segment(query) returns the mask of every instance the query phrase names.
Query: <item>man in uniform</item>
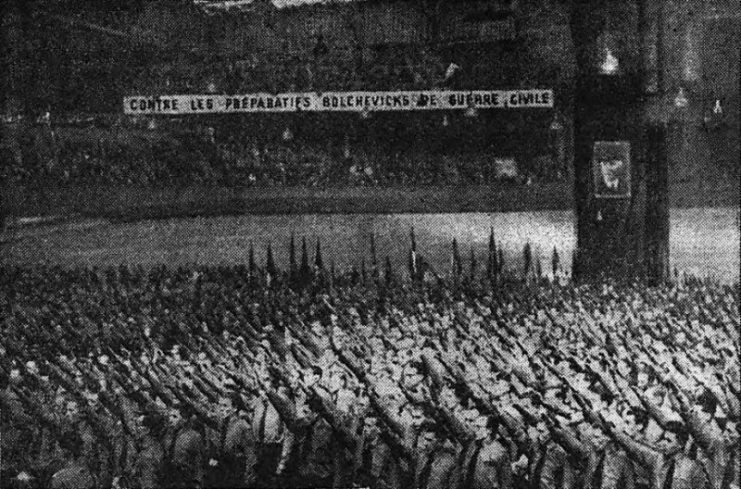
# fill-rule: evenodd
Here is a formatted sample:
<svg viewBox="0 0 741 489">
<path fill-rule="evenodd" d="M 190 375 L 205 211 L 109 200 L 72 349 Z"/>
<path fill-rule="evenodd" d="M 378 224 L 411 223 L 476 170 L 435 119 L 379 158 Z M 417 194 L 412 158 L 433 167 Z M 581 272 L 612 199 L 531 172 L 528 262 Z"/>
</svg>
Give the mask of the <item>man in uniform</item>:
<svg viewBox="0 0 741 489">
<path fill-rule="evenodd" d="M 257 464 L 254 476 L 258 486 L 267 487 L 274 485 L 279 469 L 285 468 L 292 442 L 292 437 L 276 408 L 267 396 L 265 392 L 261 390 L 260 395 L 255 398 L 251 425 L 254 439 L 257 445 Z M 269 376 L 265 373 L 260 373 L 263 377 L 263 382 L 270 382 Z"/>
<path fill-rule="evenodd" d="M 374 416 L 366 416 L 363 428 L 360 445 L 356 452 L 356 459 L 354 463 L 354 482 L 362 487 L 374 487 L 380 489 L 402 489 L 401 478 L 400 462 L 384 439 L 381 430 L 385 429 L 378 425 L 378 419 Z"/>
<path fill-rule="evenodd" d="M 476 416 L 473 421 L 475 431 L 474 454 L 461 469 L 463 470 L 463 488 L 480 489 L 508 489 L 512 487 L 511 460 L 507 449 L 499 438 L 497 425 L 492 417 Z"/>
<path fill-rule="evenodd" d="M 186 407 L 182 411 L 184 415 L 181 422 L 173 412 L 174 424 L 173 434 L 167 456 L 168 463 L 163 486 L 175 489 L 195 489 L 203 486 L 205 460 L 204 459 L 205 450 L 204 429 L 203 422 L 197 418 L 191 410 Z"/>
<path fill-rule="evenodd" d="M 219 399 L 217 416 L 219 421 L 220 428 L 213 452 L 207 463 L 207 487 L 221 488 L 228 488 L 254 485 L 257 459 L 256 444 L 251 426 L 247 419 L 247 409 L 238 392 L 232 392 L 230 397 L 223 396 Z"/>
<path fill-rule="evenodd" d="M 421 426 L 421 432 L 417 441 L 414 480 L 414 487 L 421 489 L 446 489 L 452 487 L 456 473 L 457 453 L 455 443 L 432 423 L 427 423 Z"/>
<path fill-rule="evenodd" d="M 529 477 L 530 485 L 533 489 L 569 489 L 574 487 L 572 467 L 567 452 L 559 445 L 553 441 L 547 427 L 543 421 L 539 421 L 536 425 L 528 428 L 528 436 L 532 442 L 531 456 Z"/>
</svg>

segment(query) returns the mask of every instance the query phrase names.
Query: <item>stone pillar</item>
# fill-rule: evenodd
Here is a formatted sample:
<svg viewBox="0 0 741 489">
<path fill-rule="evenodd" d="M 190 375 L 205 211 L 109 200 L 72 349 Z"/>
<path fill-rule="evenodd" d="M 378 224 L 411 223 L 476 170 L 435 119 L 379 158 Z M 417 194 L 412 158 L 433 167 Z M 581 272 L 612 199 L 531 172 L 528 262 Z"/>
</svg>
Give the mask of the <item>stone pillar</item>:
<svg viewBox="0 0 741 489">
<path fill-rule="evenodd" d="M 666 131 L 662 122 L 652 123 L 645 117 L 661 90 L 660 64 L 657 60 L 660 49 L 647 53 L 646 31 L 651 24 L 648 20 L 647 0 L 634 2 L 574 0 L 571 15 L 571 29 L 575 50 L 577 69 L 576 91 L 574 100 L 575 192 L 577 223 L 577 247 L 574 266 L 575 278 L 582 279 L 606 275 L 616 277 L 649 277 L 654 280 L 663 279 L 668 268 L 668 191 L 666 153 Z"/>
</svg>

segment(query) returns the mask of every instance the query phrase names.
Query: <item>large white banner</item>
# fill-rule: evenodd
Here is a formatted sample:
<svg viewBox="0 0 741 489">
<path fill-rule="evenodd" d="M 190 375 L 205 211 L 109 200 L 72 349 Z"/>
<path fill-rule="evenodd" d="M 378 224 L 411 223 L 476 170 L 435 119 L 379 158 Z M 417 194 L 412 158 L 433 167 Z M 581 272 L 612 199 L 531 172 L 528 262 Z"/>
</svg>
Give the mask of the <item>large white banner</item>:
<svg viewBox="0 0 741 489">
<path fill-rule="evenodd" d="M 291 112 L 341 112 L 443 110 L 465 109 L 472 107 L 479 109 L 553 108 L 553 91 L 549 89 L 530 89 L 525 90 L 465 91 L 444 91 L 438 90 L 369 92 L 365 91 L 343 92 L 314 92 L 274 94 L 262 93 L 239 95 L 181 95 L 135 96 L 125 97 L 123 101 L 125 115 L 166 115 L 230 113 Z"/>
</svg>

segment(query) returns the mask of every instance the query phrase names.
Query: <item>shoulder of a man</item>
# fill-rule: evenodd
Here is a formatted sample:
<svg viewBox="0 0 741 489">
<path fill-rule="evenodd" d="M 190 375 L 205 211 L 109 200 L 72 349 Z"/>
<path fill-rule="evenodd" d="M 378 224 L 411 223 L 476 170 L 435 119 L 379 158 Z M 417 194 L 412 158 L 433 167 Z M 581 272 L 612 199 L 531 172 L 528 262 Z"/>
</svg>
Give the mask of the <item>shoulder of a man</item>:
<svg viewBox="0 0 741 489">
<path fill-rule="evenodd" d="M 83 467 L 72 467 L 63 469 L 57 472 L 52 476 L 51 483 L 52 489 L 91 489 L 95 487 L 95 482 L 93 477 L 89 470 Z"/>
</svg>

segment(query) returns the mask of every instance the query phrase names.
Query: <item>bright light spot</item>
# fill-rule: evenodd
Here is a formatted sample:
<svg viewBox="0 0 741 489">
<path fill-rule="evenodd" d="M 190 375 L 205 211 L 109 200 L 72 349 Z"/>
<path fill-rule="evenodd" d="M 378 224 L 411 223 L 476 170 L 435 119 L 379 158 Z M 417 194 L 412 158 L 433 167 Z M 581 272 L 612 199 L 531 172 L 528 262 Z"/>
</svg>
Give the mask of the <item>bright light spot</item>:
<svg viewBox="0 0 741 489">
<path fill-rule="evenodd" d="M 674 100 L 674 104 L 676 107 L 683 108 L 688 106 L 689 102 L 689 101 L 682 87 L 680 87 L 678 92 L 677 95 Z"/>
<path fill-rule="evenodd" d="M 609 48 L 605 48 L 605 57 L 600 67 L 601 73 L 608 75 L 613 75 L 617 73 L 619 69 L 619 62 L 616 56 L 612 52 Z"/>
<path fill-rule="evenodd" d="M 721 115 L 723 114 L 723 110 L 720 99 L 717 99 L 715 102 L 714 108 L 713 109 L 713 113 L 716 115 Z"/>
<path fill-rule="evenodd" d="M 550 130 L 556 132 L 554 131 L 559 131 L 563 129 L 564 127 L 558 114 L 559 113 L 556 113 L 550 125 Z"/>
</svg>

